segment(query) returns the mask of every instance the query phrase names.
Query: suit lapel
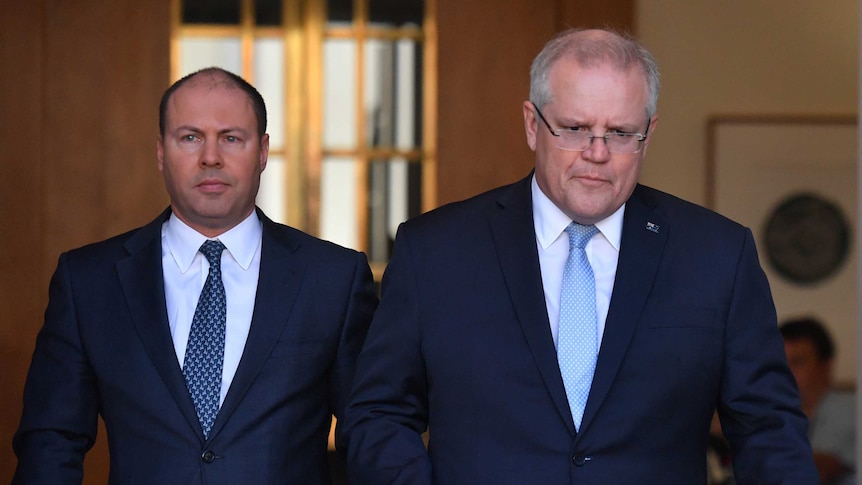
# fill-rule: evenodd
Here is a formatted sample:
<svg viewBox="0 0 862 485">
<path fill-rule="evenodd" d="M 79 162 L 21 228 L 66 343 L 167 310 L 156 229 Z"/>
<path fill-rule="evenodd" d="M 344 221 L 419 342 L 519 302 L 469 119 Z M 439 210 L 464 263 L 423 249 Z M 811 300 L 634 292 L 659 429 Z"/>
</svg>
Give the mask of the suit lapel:
<svg viewBox="0 0 862 485">
<path fill-rule="evenodd" d="M 288 238 L 288 233 L 258 210 L 258 215 L 263 223 L 263 231 L 259 277 L 252 320 L 248 336 L 238 368 L 212 429 L 209 440 L 213 439 L 239 404 L 253 382 L 281 334 L 294 306 L 294 302 L 299 290 L 305 269 L 294 253 L 300 248 L 294 239 Z"/>
<path fill-rule="evenodd" d="M 531 188 L 532 174 L 525 179 L 515 184 L 499 198 L 497 207 L 490 214 L 489 221 L 495 244 L 499 261 L 518 319 L 536 363 L 553 401 L 570 430 L 574 434 L 574 425 L 556 357 L 543 291 L 532 213 Z"/>
<path fill-rule="evenodd" d="M 582 429 L 589 425 L 606 396 L 624 358 L 652 287 L 670 229 L 668 222 L 639 185 L 626 205 L 619 258 L 612 295 L 594 377 L 582 422 Z"/>
<path fill-rule="evenodd" d="M 119 261 L 116 266 L 120 283 L 134 324 L 148 354 L 169 391 L 173 396 L 186 419 L 197 433 L 201 433 L 201 428 L 175 353 L 167 316 L 162 266 L 161 227 L 171 212 L 166 210 L 155 220 L 142 228 L 126 242 L 125 247 L 129 253 L 128 257 Z"/>
</svg>

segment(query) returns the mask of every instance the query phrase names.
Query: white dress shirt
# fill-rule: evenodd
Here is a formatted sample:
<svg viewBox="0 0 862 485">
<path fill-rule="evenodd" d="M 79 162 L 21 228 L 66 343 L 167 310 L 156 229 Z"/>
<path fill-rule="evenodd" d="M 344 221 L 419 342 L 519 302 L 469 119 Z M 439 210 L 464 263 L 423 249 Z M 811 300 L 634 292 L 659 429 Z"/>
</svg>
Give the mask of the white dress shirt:
<svg viewBox="0 0 862 485">
<path fill-rule="evenodd" d="M 258 280 L 261 254 L 262 224 L 254 211 L 250 216 L 233 228 L 215 238 L 223 243 L 226 248 L 222 254 L 221 269 L 226 298 L 226 327 L 224 361 L 220 397 L 221 406 L 238 367 L 250 328 Z M 209 271 L 209 262 L 198 249 L 208 238 L 197 232 L 172 214 L 161 228 L 162 262 L 167 311 L 171 334 L 178 361 L 182 368 L 192 322 L 198 300 Z"/>
<path fill-rule="evenodd" d="M 545 299 L 552 337 L 556 348 L 558 339 L 559 319 L 562 276 L 569 251 L 569 238 L 564 229 L 572 222 L 539 188 L 534 175 L 532 182 L 532 206 L 535 232 Z M 614 214 L 595 224 L 600 231 L 590 239 L 585 248 L 586 253 L 595 277 L 598 342 L 601 345 L 617 268 L 625 203 Z"/>
</svg>

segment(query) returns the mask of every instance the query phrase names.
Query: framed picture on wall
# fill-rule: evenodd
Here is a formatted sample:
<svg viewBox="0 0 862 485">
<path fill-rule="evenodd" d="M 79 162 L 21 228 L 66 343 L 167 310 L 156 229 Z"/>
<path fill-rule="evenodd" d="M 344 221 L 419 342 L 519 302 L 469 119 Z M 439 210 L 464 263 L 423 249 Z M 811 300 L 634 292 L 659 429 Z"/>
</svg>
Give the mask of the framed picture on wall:
<svg viewBox="0 0 862 485">
<path fill-rule="evenodd" d="M 858 236 L 857 217 L 857 123 L 855 116 L 814 115 L 806 116 L 758 115 L 723 115 L 710 118 L 707 125 L 707 206 L 750 228 L 755 236 L 761 263 L 768 277 L 780 320 L 801 315 L 816 315 L 828 324 L 837 342 L 855 343 L 855 323 L 857 319 L 857 256 L 854 245 Z M 855 347 L 839 351 L 838 377 L 854 375 Z"/>
</svg>

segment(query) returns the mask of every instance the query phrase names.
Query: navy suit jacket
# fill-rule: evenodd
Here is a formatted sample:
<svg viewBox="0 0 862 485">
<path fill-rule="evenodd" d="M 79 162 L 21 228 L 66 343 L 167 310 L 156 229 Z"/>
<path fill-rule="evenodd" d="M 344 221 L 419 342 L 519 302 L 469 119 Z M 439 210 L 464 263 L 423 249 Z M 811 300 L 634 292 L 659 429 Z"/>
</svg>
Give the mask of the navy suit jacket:
<svg viewBox="0 0 862 485">
<path fill-rule="evenodd" d="M 98 414 L 105 421 L 110 451 L 110 483 L 185 484 L 318 484 L 329 483 L 327 444 L 332 414 L 341 417 L 353 378 L 356 360 L 377 302 L 369 267 L 364 255 L 312 237 L 297 230 L 272 222 L 258 210 L 263 226 L 259 280 L 249 335 L 236 373 L 208 439 L 203 434 L 172 343 L 166 310 L 161 260 L 161 226 L 170 213 L 169 209 L 147 226 L 117 237 L 62 254 L 52 280 L 44 326 L 39 334 L 24 393 L 24 413 L 13 443 L 19 461 L 13 483 L 65 484 L 81 483 L 83 457 L 95 440 Z"/>
<path fill-rule="evenodd" d="M 447 484 L 693 484 L 706 482 L 706 451 L 709 426 L 716 406 L 732 448 L 738 483 L 817 484 L 817 480 L 794 380 L 786 365 L 770 291 L 749 230 L 713 212 L 640 185 L 626 203 L 618 268 L 593 382 L 580 430 L 575 430 L 557 361 L 544 299 L 532 213 L 529 177 L 519 182 L 437 210 L 401 225 L 383 284 L 383 295 L 359 361 L 354 389 L 347 412 L 348 466 L 354 484 Z M 428 428 L 427 453 L 420 434 Z"/>
</svg>

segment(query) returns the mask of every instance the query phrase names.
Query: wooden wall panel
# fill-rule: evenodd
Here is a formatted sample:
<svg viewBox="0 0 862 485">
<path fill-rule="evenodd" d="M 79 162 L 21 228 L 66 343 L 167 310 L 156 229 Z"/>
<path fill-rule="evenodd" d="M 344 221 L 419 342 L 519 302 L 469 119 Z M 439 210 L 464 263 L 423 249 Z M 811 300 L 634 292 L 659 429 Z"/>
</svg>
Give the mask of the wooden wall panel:
<svg viewBox="0 0 862 485">
<path fill-rule="evenodd" d="M 554 33 L 569 27 L 599 27 L 608 25 L 630 32 L 634 30 L 634 0 L 610 0 L 586 4 L 572 0 L 512 0 L 502 3 L 492 0 L 438 1 L 438 138 L 437 203 L 441 204 L 466 198 L 488 189 L 518 180 L 527 174 L 533 165 L 533 155 L 526 143 L 521 106 L 529 96 L 529 70 L 532 60 Z"/>
<path fill-rule="evenodd" d="M 4 390 L 0 398 L 0 481 L 8 481 L 16 465 L 10 442 L 20 417 L 23 382 L 47 300 L 47 284 L 60 252 L 133 228 L 152 219 L 168 202 L 155 164 L 158 100 L 169 81 L 169 0 L 138 2 L 44 0 L 27 2 L 3 0 L 4 12 L 14 12 L 0 17 L 0 137 L 5 149 L 0 154 L 0 299 L 0 384 Z M 86 483 L 107 483 L 107 452 L 103 435 L 93 452 L 88 455 Z"/>
<path fill-rule="evenodd" d="M 532 154 L 526 143 L 520 104 L 529 96 L 529 69 L 531 60 L 554 31 L 555 6 L 553 1 L 511 0 L 503 4 L 495 0 L 471 0 L 462 2 L 438 1 L 438 148 L 437 203 L 441 204 L 466 198 L 485 190 L 514 181 L 526 175 L 532 167 Z"/>
<path fill-rule="evenodd" d="M 46 79 L 45 99 L 47 106 L 46 131 L 52 135 L 47 146 L 45 184 L 47 226 L 45 256 L 49 263 L 48 272 L 53 271 L 54 259 L 63 250 L 110 236 L 149 221 L 168 202 L 156 166 L 157 107 L 159 98 L 169 81 L 169 8 L 167 0 L 152 2 L 116 2 L 101 0 L 81 3 L 53 0 L 46 14 L 47 38 L 46 55 L 51 74 Z"/>
<path fill-rule="evenodd" d="M 10 441 L 21 415 L 21 392 L 35 337 L 42 310 L 40 306 L 47 292 L 40 277 L 41 262 L 42 222 L 40 202 L 42 164 L 45 135 L 42 129 L 41 79 L 43 74 L 41 17 L 43 1 L 17 2 L 13 0 L 1 0 L 2 11 L 16 13 L 0 15 L 0 145 L 0 233 L 0 390 L 0 482 L 9 483 L 15 463 Z"/>
<path fill-rule="evenodd" d="M 592 2 L 587 5 L 583 2 L 571 0 L 558 0 L 557 31 L 569 28 L 582 28 L 609 27 L 624 32 L 636 34 L 635 15 L 635 0 L 612 0 L 600 2 Z"/>
</svg>

